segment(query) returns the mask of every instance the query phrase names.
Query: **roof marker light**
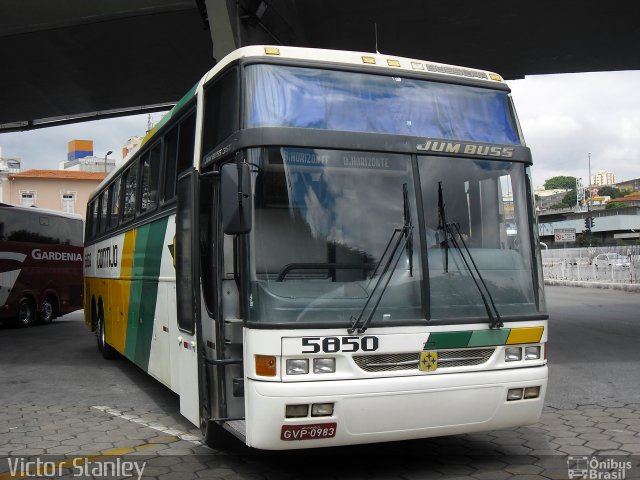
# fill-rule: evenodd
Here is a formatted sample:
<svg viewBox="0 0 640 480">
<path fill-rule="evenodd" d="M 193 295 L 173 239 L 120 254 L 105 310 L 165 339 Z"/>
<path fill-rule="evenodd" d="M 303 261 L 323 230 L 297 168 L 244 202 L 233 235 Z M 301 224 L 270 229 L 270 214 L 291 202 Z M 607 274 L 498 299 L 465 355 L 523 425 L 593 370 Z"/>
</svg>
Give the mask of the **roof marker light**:
<svg viewBox="0 0 640 480">
<path fill-rule="evenodd" d="M 401 66 L 399 61 L 395 59 L 387 59 L 387 62 L 388 66 L 396 67 L 400 67 Z"/>
<path fill-rule="evenodd" d="M 411 65 L 414 70 L 425 70 L 425 68 L 423 64 L 418 62 L 411 62 Z"/>
<path fill-rule="evenodd" d="M 280 55 L 280 51 L 279 48 L 275 47 L 265 47 L 264 50 L 266 55 Z"/>
<path fill-rule="evenodd" d="M 366 64 L 376 64 L 376 61 L 374 57 L 366 56 L 362 56 L 362 62 Z"/>
</svg>

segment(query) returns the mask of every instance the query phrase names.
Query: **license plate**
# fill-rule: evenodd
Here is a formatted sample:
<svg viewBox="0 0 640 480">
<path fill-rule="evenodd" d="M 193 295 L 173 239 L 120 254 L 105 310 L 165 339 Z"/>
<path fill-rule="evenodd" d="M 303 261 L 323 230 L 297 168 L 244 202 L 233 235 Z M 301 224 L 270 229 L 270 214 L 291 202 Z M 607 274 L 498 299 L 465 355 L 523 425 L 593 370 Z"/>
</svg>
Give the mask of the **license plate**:
<svg viewBox="0 0 640 480">
<path fill-rule="evenodd" d="M 289 441 L 298 440 L 310 440 L 335 437 L 336 431 L 337 423 L 319 423 L 321 424 L 301 425 L 282 425 L 281 434 L 281 440 Z"/>
</svg>

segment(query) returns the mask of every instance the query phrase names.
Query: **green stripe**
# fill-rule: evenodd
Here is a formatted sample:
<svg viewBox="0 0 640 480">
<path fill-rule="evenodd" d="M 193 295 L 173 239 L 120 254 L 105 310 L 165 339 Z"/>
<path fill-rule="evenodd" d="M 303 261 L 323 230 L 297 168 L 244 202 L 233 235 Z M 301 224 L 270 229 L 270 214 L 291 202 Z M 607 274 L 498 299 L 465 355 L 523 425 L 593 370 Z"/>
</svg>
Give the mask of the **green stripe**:
<svg viewBox="0 0 640 480">
<path fill-rule="evenodd" d="M 133 259 L 132 276 L 133 280 L 131 284 L 125 351 L 125 356 L 144 369 L 148 369 L 158 289 L 158 282 L 165 236 L 168 218 L 166 217 L 150 224 L 140 227 L 137 233 Z"/>
<path fill-rule="evenodd" d="M 460 348 L 501 345 L 505 344 L 511 330 L 507 328 L 495 330 L 481 330 L 450 332 L 437 332 L 431 333 L 422 350 L 431 350 Z"/>
<path fill-rule="evenodd" d="M 424 347 L 424 350 L 446 349 L 453 348 L 462 348 L 467 346 L 472 334 L 472 331 L 462 331 L 460 332 L 435 332 L 430 335 Z"/>
<path fill-rule="evenodd" d="M 501 329 L 497 330 L 477 330 L 473 332 L 468 345 L 470 347 L 490 346 L 499 345 L 503 345 L 505 344 L 511 329 Z"/>
</svg>

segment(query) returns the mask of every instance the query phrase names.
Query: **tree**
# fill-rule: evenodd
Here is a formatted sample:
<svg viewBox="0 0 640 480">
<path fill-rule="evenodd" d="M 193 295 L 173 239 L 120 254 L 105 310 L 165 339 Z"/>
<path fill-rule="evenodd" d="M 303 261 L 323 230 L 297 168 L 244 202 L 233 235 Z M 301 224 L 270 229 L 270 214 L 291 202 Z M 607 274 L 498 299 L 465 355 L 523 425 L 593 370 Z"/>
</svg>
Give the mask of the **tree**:
<svg viewBox="0 0 640 480">
<path fill-rule="evenodd" d="M 574 188 L 567 192 L 563 198 L 562 203 L 566 205 L 568 207 L 573 207 L 576 205 L 577 199 L 577 193 L 575 188 Z"/>
<path fill-rule="evenodd" d="M 559 189 L 576 189 L 576 178 L 572 176 L 556 176 L 548 179 L 544 182 L 544 186 L 546 190 Z"/>
<path fill-rule="evenodd" d="M 563 209 L 567 208 L 567 205 L 563 203 L 555 203 L 557 204 L 553 204 L 548 208 L 553 209 Z"/>
<path fill-rule="evenodd" d="M 602 243 L 600 238 L 592 233 L 584 233 L 577 235 L 577 239 L 576 239 L 579 246 L 583 247 L 590 246 L 596 246 Z"/>
<path fill-rule="evenodd" d="M 630 206 L 623 202 L 610 202 L 606 204 L 605 209 L 608 209 L 623 208 Z"/>
<path fill-rule="evenodd" d="M 618 198 L 622 196 L 623 194 L 618 188 L 607 185 L 598 188 L 598 196 L 608 196 L 612 198 Z"/>
</svg>

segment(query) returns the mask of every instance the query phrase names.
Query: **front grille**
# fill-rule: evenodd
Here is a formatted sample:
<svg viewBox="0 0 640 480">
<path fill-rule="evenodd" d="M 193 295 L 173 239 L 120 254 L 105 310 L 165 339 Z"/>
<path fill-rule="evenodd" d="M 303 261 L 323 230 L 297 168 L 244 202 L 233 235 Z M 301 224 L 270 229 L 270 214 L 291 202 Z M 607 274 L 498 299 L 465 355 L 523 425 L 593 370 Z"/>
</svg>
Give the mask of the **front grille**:
<svg viewBox="0 0 640 480">
<path fill-rule="evenodd" d="M 352 357 L 355 362 L 362 370 L 369 372 L 402 371 L 413 370 L 417 370 L 420 357 L 420 352 L 413 352 L 411 353 L 383 354 L 377 355 L 357 355 Z M 447 368 L 479 365 L 488 361 L 496 348 L 486 348 L 470 349 L 445 350 L 438 350 L 438 370 Z"/>
</svg>

